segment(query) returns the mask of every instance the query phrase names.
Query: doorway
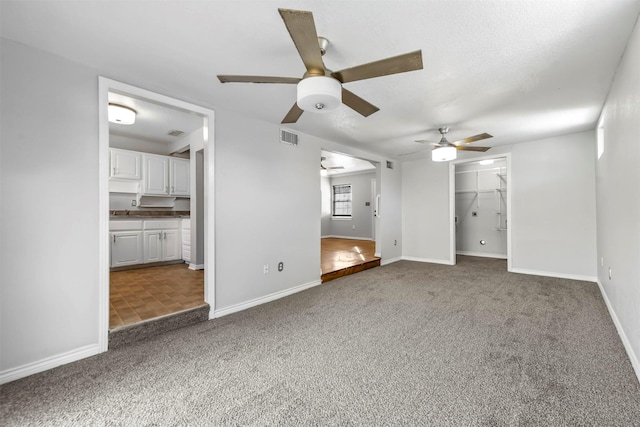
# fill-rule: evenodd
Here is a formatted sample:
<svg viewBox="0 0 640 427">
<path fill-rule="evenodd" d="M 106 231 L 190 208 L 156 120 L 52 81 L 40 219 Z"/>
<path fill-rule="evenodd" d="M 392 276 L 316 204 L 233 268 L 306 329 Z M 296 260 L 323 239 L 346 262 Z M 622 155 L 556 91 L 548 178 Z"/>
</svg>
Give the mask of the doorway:
<svg viewBox="0 0 640 427">
<path fill-rule="evenodd" d="M 324 282 L 380 265 L 380 256 L 376 252 L 376 211 L 377 201 L 376 184 L 379 173 L 379 164 L 339 153 L 321 150 L 320 168 L 321 185 L 321 277 Z"/>
<path fill-rule="evenodd" d="M 477 158 L 472 160 L 453 162 L 450 167 L 452 183 L 451 188 L 451 196 L 453 217 L 451 239 L 453 265 L 457 256 L 472 256 L 507 260 L 507 271 L 511 270 L 510 250 L 511 230 L 510 169 L 510 159 L 508 154 L 502 156 Z"/>
<path fill-rule="evenodd" d="M 147 292 L 152 285 L 147 283 L 144 298 L 138 298 L 138 313 L 129 310 L 130 320 L 136 320 L 136 314 L 153 318 L 184 307 L 183 295 L 172 294 L 177 301 L 171 301 L 172 292 L 184 293 L 189 287 L 184 281 L 199 282 L 200 301 L 208 304 L 206 318 L 212 318 L 214 305 L 213 244 L 213 233 L 209 233 L 209 224 L 213 224 L 213 210 L 207 206 L 213 186 L 213 111 L 145 90 L 101 77 L 99 81 L 100 141 L 100 201 L 101 215 L 99 240 L 101 244 L 100 277 L 100 343 L 102 352 L 108 349 L 109 331 L 113 329 L 111 276 L 127 274 L 138 282 L 144 275 L 149 282 L 161 277 L 164 295 L 158 297 Z M 124 105 L 135 111 L 140 127 L 109 124 L 107 108 L 109 104 Z M 177 289 L 167 289 L 171 276 Z M 146 298 L 151 307 L 143 308 L 139 307 Z M 114 240 L 123 243 L 114 251 Z M 121 307 L 134 308 L 126 304 L 122 303 Z"/>
</svg>

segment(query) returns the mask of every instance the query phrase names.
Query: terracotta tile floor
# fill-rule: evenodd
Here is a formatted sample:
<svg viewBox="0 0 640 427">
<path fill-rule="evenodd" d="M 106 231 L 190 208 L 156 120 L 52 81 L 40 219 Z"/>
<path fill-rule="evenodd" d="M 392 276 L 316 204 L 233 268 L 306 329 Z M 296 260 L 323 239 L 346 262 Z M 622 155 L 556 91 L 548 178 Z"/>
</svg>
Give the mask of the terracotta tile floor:
<svg viewBox="0 0 640 427">
<path fill-rule="evenodd" d="M 110 272 L 110 329 L 132 324 L 145 320 L 199 306 L 204 304 L 204 270 L 189 270 L 187 264 L 173 264 L 173 265 L 145 268 L 114 272 Z"/>
</svg>

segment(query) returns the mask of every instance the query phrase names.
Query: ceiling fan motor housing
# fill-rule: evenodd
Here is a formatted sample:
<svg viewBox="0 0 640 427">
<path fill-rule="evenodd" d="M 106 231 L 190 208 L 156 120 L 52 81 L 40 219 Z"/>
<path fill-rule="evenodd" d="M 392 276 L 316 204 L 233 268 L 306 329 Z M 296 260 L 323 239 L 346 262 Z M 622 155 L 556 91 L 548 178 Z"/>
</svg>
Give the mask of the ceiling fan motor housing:
<svg viewBox="0 0 640 427">
<path fill-rule="evenodd" d="M 305 78 L 298 83 L 297 88 L 297 105 L 303 110 L 317 112 L 327 112 L 338 108 L 342 102 L 342 87 L 340 82 L 336 78 L 325 76 L 313 76 Z"/>
</svg>

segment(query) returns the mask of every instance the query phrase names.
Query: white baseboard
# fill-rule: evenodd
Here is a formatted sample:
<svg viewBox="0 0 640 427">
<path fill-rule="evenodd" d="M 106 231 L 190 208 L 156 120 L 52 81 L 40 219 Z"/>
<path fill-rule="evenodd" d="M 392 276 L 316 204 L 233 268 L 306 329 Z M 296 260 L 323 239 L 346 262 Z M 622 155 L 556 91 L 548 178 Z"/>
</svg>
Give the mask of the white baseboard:
<svg viewBox="0 0 640 427">
<path fill-rule="evenodd" d="M 304 284 L 285 290 L 277 292 L 261 297 L 225 308 L 215 310 L 213 314 L 213 318 L 217 318 L 247 309 L 259 305 L 279 299 L 305 290 L 322 284 L 320 280 L 315 281 Z"/>
<path fill-rule="evenodd" d="M 597 283 L 601 294 L 618 333 L 621 339 L 636 375 L 636 376 L 640 382 L 640 361 L 638 357 L 634 352 L 632 345 L 627 337 L 621 324 L 609 300 L 601 282 L 598 278 L 595 283 Z"/>
<path fill-rule="evenodd" d="M 206 267 L 205 266 L 204 264 L 196 264 L 190 263 L 188 269 L 193 270 L 202 270 Z"/>
<path fill-rule="evenodd" d="M 512 268 L 509 272 L 515 273 L 531 275 L 550 277 L 558 278 L 575 280 L 593 282 L 597 282 L 597 276 L 587 276 L 570 274 L 553 272 L 549 272 L 536 270 L 516 269 Z"/>
<path fill-rule="evenodd" d="M 455 253 L 458 255 L 471 256 L 480 257 L 493 258 L 500 259 L 507 259 L 507 257 L 505 254 L 493 253 L 475 252 L 463 251 L 459 251 Z"/>
<path fill-rule="evenodd" d="M 402 260 L 402 257 L 394 257 L 396 258 L 392 258 L 383 260 L 382 259 L 380 265 L 382 266 L 390 264 Z"/>
<path fill-rule="evenodd" d="M 404 256 L 400 258 L 404 259 L 402 260 L 421 262 L 427 263 L 431 263 L 447 265 L 456 265 L 449 260 L 435 259 L 421 258 L 408 256 Z"/>
<path fill-rule="evenodd" d="M 0 384 L 4 384 L 22 378 L 60 366 L 66 364 L 80 360 L 100 353 L 100 349 L 98 344 L 93 344 L 41 360 L 10 369 L 0 372 Z"/>
</svg>

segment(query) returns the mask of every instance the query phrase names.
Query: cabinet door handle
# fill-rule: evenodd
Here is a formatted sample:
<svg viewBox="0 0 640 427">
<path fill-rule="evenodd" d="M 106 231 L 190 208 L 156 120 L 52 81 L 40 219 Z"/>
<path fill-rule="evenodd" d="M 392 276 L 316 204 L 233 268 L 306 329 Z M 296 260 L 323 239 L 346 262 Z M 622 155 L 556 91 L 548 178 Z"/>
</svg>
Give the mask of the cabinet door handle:
<svg viewBox="0 0 640 427">
<path fill-rule="evenodd" d="M 113 167 L 113 175 L 115 176 L 117 172 L 117 168 L 115 167 Z"/>
<path fill-rule="evenodd" d="M 113 238 L 113 242 L 115 245 L 116 241 L 116 237 L 114 234 Z"/>
</svg>

